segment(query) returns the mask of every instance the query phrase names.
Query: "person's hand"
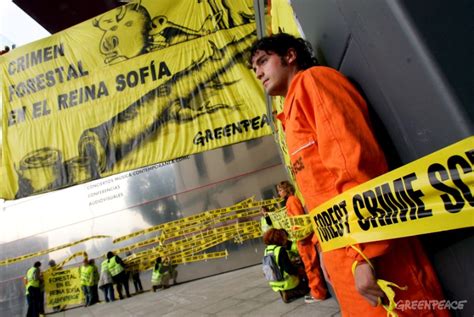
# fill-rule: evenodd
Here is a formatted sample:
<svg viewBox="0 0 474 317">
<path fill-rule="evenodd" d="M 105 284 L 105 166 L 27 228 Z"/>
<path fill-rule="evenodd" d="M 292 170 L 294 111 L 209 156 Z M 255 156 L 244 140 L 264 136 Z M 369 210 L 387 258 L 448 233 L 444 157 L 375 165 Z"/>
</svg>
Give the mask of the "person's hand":
<svg viewBox="0 0 474 317">
<path fill-rule="evenodd" d="M 378 298 L 382 298 L 386 295 L 377 284 L 375 274 L 371 266 L 367 263 L 363 262 L 358 264 L 355 269 L 354 273 L 355 285 L 357 291 L 369 302 L 371 306 L 378 306 Z"/>
</svg>

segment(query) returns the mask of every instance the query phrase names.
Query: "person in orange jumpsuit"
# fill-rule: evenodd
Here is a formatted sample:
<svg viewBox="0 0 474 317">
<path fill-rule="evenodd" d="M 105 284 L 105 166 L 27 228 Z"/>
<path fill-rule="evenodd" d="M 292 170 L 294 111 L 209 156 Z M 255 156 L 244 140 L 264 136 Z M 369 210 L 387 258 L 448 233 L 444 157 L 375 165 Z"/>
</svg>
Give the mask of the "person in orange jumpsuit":
<svg viewBox="0 0 474 317">
<path fill-rule="evenodd" d="M 308 42 L 283 33 L 279 33 L 256 41 L 250 50 L 250 62 L 258 80 L 262 82 L 265 90 L 270 96 L 285 96 L 283 112 L 279 116 L 286 134 L 286 140 L 293 171 L 307 207 L 310 210 L 353 187 L 384 173 L 388 170 L 384 156 L 373 134 L 369 123 L 367 106 L 364 100 L 347 78 L 334 69 L 318 66 Z M 386 316 L 387 312 L 378 302 L 386 296 L 376 283 L 376 279 L 384 279 L 409 288 L 405 290 L 395 289 L 397 303 L 412 303 L 416 301 L 443 300 L 443 294 L 437 277 L 422 247 L 416 238 L 403 238 L 356 245 L 373 264 L 374 269 L 350 246 L 322 253 L 323 262 L 330 282 L 334 289 L 343 316 Z M 405 308 L 398 304 L 395 311 L 400 316 L 450 316 L 450 311 L 427 305 Z M 350 269 L 356 260 L 357 264 L 353 274 Z"/>
<path fill-rule="evenodd" d="M 305 296 L 305 303 L 311 303 L 317 301 L 327 299 L 327 289 L 324 280 L 319 261 L 319 256 L 314 244 L 312 243 L 313 235 L 312 233 L 311 235 L 302 240 L 298 241 L 297 245 L 299 254 L 304 265 L 310 289 L 310 295 Z M 289 217 L 301 215 L 305 215 L 305 212 L 301 202 L 295 195 L 294 186 L 287 181 L 282 181 L 277 186 L 277 190 L 280 197 L 284 199 L 287 213 Z"/>
</svg>

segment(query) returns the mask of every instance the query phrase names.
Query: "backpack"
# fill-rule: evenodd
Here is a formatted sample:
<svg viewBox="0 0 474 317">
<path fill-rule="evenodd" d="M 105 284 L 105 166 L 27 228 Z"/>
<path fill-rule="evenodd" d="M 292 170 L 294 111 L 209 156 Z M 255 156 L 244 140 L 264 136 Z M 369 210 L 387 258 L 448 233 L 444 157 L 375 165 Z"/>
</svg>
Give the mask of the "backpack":
<svg viewBox="0 0 474 317">
<path fill-rule="evenodd" d="M 277 264 L 274 253 L 273 251 L 269 251 L 266 255 L 264 255 L 262 262 L 262 267 L 266 280 L 270 282 L 281 281 L 283 280 L 283 276 Z"/>
</svg>

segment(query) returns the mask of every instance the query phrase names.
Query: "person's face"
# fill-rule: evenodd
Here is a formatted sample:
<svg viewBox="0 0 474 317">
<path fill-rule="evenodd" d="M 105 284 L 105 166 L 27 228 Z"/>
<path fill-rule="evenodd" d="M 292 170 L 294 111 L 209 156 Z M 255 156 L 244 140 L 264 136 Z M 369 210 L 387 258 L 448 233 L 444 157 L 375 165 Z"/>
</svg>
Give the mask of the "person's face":
<svg viewBox="0 0 474 317">
<path fill-rule="evenodd" d="M 285 96 L 289 86 L 290 80 L 290 75 L 287 63 L 283 62 L 281 57 L 274 53 L 260 50 L 257 50 L 252 59 L 252 68 L 255 73 L 258 80 L 260 80 L 266 92 L 271 96 Z"/>
<path fill-rule="evenodd" d="M 281 198 L 286 198 L 288 194 L 287 190 L 281 186 L 278 186 L 277 189 L 278 193 Z"/>
</svg>

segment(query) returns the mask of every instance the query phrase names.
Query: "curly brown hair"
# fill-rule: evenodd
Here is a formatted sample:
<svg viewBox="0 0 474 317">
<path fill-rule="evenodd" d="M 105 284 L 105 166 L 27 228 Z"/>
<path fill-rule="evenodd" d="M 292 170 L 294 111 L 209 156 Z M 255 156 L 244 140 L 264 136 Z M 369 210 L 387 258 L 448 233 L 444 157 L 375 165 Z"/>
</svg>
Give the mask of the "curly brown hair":
<svg viewBox="0 0 474 317">
<path fill-rule="evenodd" d="M 250 49 L 250 53 L 248 56 L 248 62 L 251 66 L 253 57 L 257 51 L 273 52 L 282 58 L 286 55 L 290 48 L 296 50 L 297 64 L 299 69 L 302 70 L 310 68 L 310 67 L 319 65 L 318 61 L 314 55 L 314 52 L 309 42 L 301 38 L 298 38 L 286 33 L 277 33 L 257 40 L 253 43 Z"/>
<path fill-rule="evenodd" d="M 282 229 L 279 229 L 271 228 L 264 234 L 263 238 L 263 242 L 267 245 L 273 245 L 284 246 L 285 242 L 286 238 L 287 240 L 288 235 L 286 231 Z"/>
</svg>

